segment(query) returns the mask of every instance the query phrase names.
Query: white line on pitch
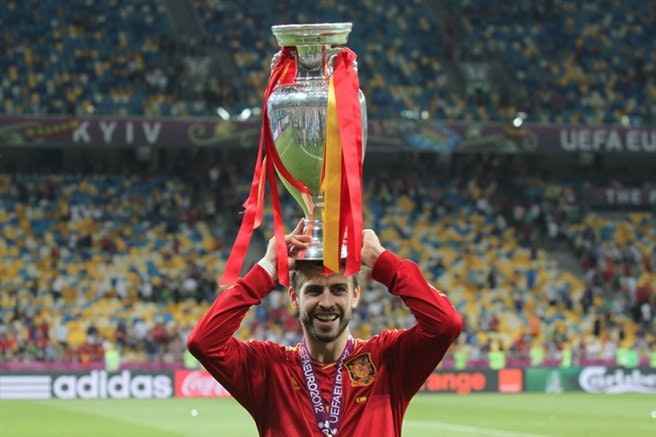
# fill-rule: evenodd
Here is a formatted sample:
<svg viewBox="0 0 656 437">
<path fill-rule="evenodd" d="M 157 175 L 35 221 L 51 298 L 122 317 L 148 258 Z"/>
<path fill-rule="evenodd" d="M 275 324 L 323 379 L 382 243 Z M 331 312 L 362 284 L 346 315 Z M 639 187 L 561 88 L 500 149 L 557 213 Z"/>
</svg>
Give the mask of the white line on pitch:
<svg viewBox="0 0 656 437">
<path fill-rule="evenodd" d="M 498 437 L 541 437 L 540 435 L 525 433 L 521 433 L 485 428 L 476 427 L 438 422 L 428 422 L 412 420 L 405 420 L 403 425 L 409 425 L 413 428 L 428 428 L 432 429 L 450 431 L 468 434 L 473 434 Z"/>
</svg>

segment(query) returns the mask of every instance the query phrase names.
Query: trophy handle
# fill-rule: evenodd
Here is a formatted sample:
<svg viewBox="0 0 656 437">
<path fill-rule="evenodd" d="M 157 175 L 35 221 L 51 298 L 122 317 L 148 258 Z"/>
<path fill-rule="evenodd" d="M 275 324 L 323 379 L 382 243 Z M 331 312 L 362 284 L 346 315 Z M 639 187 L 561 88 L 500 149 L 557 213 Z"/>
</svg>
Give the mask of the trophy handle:
<svg viewBox="0 0 656 437">
<path fill-rule="evenodd" d="M 280 58 L 280 52 L 276 52 L 273 56 L 271 62 L 271 70 L 273 70 L 273 69 L 278 62 Z"/>
<path fill-rule="evenodd" d="M 326 65 L 327 69 L 326 76 L 328 77 L 332 76 L 333 72 L 333 67 L 335 59 L 342 49 L 340 48 L 331 47 L 326 49 L 326 53 L 328 58 L 328 61 Z M 358 72 L 358 66 L 357 59 L 352 62 L 352 65 L 356 73 Z"/>
</svg>

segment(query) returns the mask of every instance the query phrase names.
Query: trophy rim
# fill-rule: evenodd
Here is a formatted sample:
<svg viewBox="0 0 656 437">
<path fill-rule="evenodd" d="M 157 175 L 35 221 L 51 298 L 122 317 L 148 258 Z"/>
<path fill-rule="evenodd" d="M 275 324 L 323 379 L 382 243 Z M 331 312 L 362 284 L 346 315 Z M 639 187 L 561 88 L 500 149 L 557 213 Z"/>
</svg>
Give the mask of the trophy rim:
<svg viewBox="0 0 656 437">
<path fill-rule="evenodd" d="M 351 31 L 353 26 L 351 22 L 340 22 L 336 23 L 289 24 L 275 25 L 271 27 L 272 32 L 276 38 L 280 47 L 289 46 L 309 45 L 324 44 L 346 44 L 348 40 L 348 36 Z"/>
</svg>

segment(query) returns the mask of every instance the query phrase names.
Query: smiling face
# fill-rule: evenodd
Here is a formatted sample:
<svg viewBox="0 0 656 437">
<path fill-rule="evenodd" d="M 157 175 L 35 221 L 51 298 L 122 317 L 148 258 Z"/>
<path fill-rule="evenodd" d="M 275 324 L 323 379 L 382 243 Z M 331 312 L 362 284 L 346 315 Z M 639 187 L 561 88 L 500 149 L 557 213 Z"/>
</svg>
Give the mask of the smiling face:
<svg viewBox="0 0 656 437">
<path fill-rule="evenodd" d="M 323 343 L 332 343 L 342 336 L 347 335 L 346 329 L 351 319 L 353 309 L 357 306 L 360 291 L 354 277 L 347 277 L 340 273 L 324 276 L 321 272 L 321 268 L 307 268 L 302 271 L 296 271 L 289 292 L 292 304 L 298 310 L 305 334 L 308 339 Z"/>
</svg>

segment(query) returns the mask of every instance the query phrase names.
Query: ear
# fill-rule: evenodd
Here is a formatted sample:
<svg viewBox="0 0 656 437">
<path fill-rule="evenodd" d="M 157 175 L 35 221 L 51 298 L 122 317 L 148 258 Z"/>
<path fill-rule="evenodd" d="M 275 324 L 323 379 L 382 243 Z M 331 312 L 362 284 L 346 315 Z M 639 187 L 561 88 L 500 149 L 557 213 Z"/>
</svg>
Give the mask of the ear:
<svg viewBox="0 0 656 437">
<path fill-rule="evenodd" d="M 357 306 L 359 301 L 360 295 L 360 287 L 358 286 L 357 285 L 354 289 L 353 294 L 352 303 L 352 307 L 354 310 Z"/>
<path fill-rule="evenodd" d="M 293 309 L 297 309 L 299 308 L 298 301 L 298 297 L 294 288 L 290 287 L 288 289 L 288 295 Z"/>
</svg>

